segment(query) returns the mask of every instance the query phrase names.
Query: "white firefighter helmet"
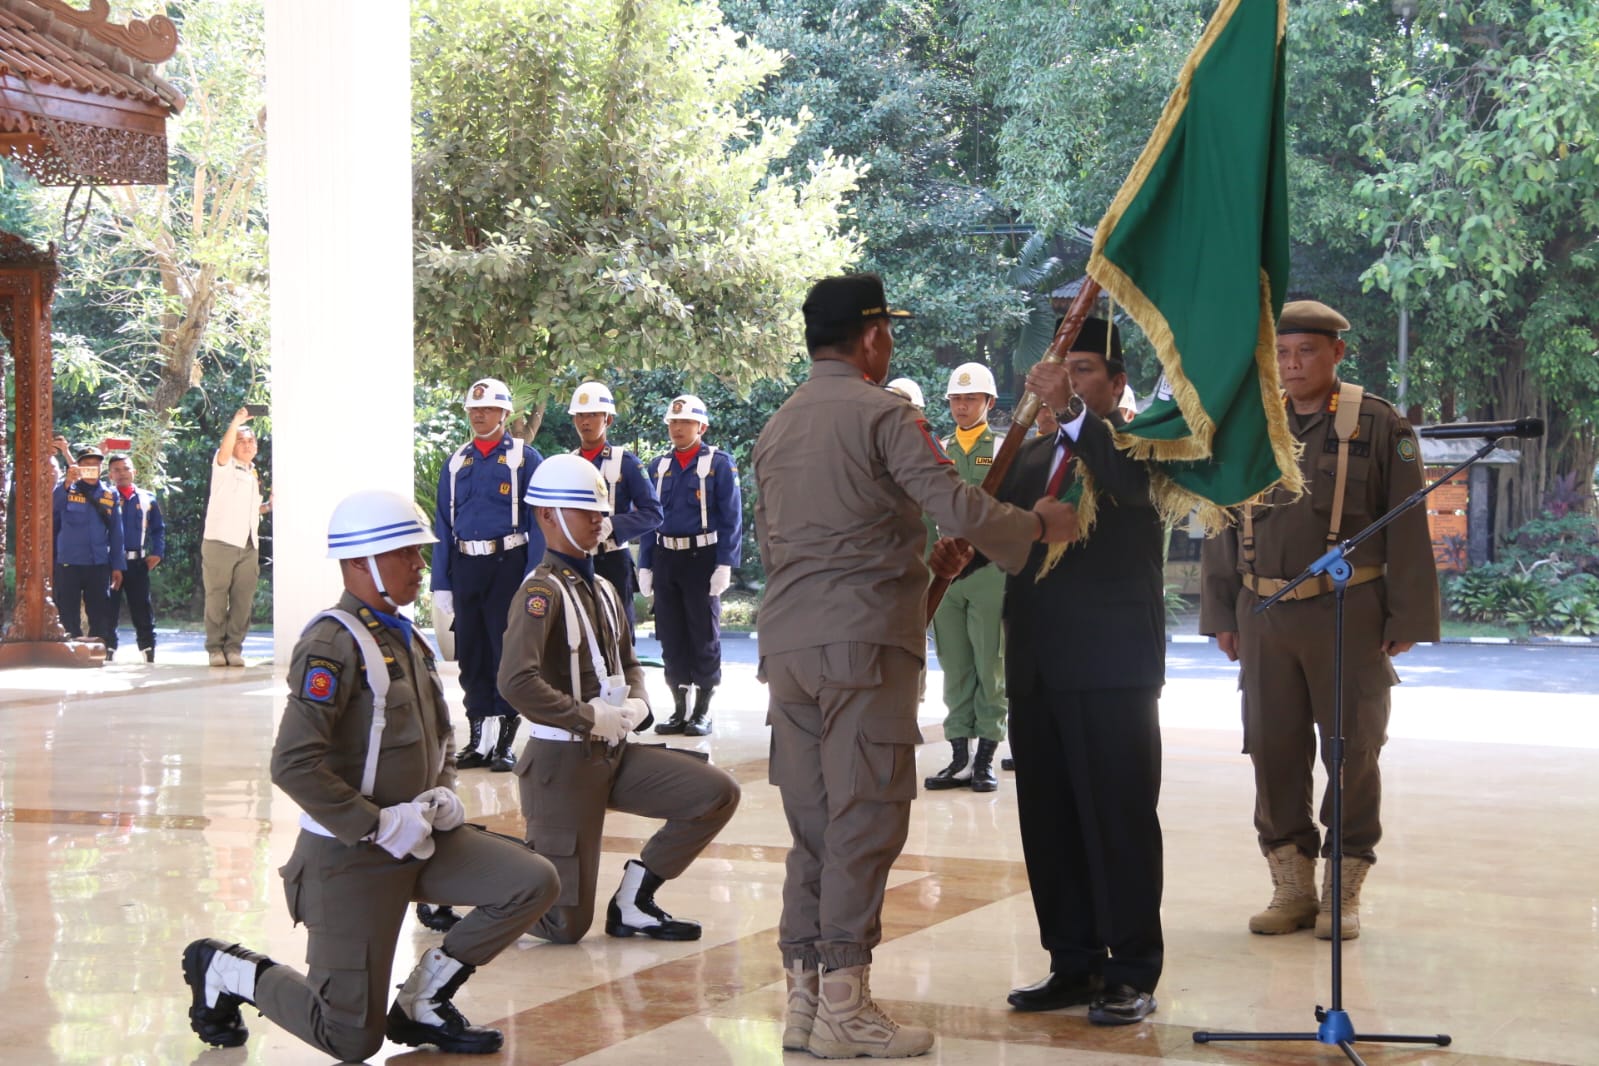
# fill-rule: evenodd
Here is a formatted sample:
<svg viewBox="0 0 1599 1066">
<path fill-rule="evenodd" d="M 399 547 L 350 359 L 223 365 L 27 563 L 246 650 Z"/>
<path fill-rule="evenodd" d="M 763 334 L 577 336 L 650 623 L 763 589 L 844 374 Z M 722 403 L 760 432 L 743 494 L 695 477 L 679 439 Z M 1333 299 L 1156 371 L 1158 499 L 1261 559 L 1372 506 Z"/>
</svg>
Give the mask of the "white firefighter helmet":
<svg viewBox="0 0 1599 1066">
<path fill-rule="evenodd" d="M 578 386 L 568 407 L 568 415 L 575 415 L 581 413 L 600 413 L 616 416 L 616 407 L 612 394 L 605 384 L 595 381 L 586 381 Z"/>
<path fill-rule="evenodd" d="M 463 405 L 467 409 L 482 407 L 497 407 L 509 413 L 514 410 L 510 388 L 504 381 L 491 378 L 477 380 L 468 390 Z"/>
<path fill-rule="evenodd" d="M 360 491 L 346 497 L 335 506 L 328 525 L 328 559 L 346 559 L 371 557 L 403 547 L 436 543 L 428 518 L 410 498 L 394 492 L 373 489 Z"/>
<path fill-rule="evenodd" d="M 952 371 L 946 391 L 946 397 L 970 394 L 982 394 L 997 398 L 997 389 L 994 377 L 989 368 L 979 362 L 969 362 L 960 365 Z"/>
<path fill-rule="evenodd" d="M 925 397 L 919 384 L 909 377 L 901 377 L 888 382 L 885 387 L 903 396 L 919 409 L 925 409 Z"/>
<path fill-rule="evenodd" d="M 558 454 L 545 459 L 534 469 L 525 501 L 534 506 L 611 513 L 608 489 L 598 469 L 588 460 L 573 454 Z"/>
<path fill-rule="evenodd" d="M 675 420 L 683 419 L 699 421 L 702 425 L 708 427 L 710 423 L 705 403 L 697 396 L 690 394 L 683 394 L 674 398 L 667 406 L 663 421 L 668 424 Z"/>
</svg>

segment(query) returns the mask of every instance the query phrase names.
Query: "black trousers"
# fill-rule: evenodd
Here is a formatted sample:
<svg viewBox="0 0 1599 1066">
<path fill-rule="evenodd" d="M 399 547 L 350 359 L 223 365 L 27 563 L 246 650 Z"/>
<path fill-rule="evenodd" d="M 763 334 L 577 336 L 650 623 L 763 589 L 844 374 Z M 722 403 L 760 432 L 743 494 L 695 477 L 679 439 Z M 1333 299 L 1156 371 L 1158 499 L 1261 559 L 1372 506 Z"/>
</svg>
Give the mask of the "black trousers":
<svg viewBox="0 0 1599 1066">
<path fill-rule="evenodd" d="M 115 651 L 117 646 L 117 630 L 120 625 L 122 602 L 126 599 L 130 616 L 136 633 L 138 648 L 142 651 L 153 651 L 155 647 L 155 636 L 151 590 L 151 578 L 146 559 L 128 559 L 121 589 L 110 590 L 108 607 L 109 617 L 107 651 Z"/>
<path fill-rule="evenodd" d="M 636 588 L 635 565 L 631 554 L 625 547 L 616 551 L 600 552 L 594 556 L 594 566 L 597 574 L 607 579 L 617 590 L 632 630 L 635 624 L 634 595 Z"/>
<path fill-rule="evenodd" d="M 1102 974 L 1108 984 L 1123 983 L 1151 993 L 1156 988 L 1163 966 L 1163 938 L 1160 915 L 1163 880 L 1163 841 L 1157 811 L 1161 771 L 1158 687 L 1088 691 L 1048 689 L 1036 675 L 1025 693 L 1010 691 L 1010 737 L 1017 778 L 1018 807 L 1024 854 L 1043 948 L 1051 954 L 1051 972 L 1075 975 Z"/>
<path fill-rule="evenodd" d="M 74 638 L 83 636 L 80 624 L 80 611 L 87 620 L 90 636 L 101 639 L 109 647 L 114 647 L 114 635 L 108 637 L 111 564 L 88 565 L 57 563 L 55 567 L 54 592 L 62 626 L 68 635 Z"/>
<path fill-rule="evenodd" d="M 491 556 L 453 556 L 450 573 L 454 600 L 454 632 L 467 718 L 516 717 L 517 712 L 498 694 L 497 681 L 510 605 L 527 570 L 527 548 L 522 546 Z"/>
<path fill-rule="evenodd" d="M 721 681 L 720 599 L 709 595 L 710 578 L 717 566 L 715 545 L 675 551 L 658 545 L 653 557 L 655 632 L 661 644 L 667 683 L 674 687 L 692 684 L 702 687 L 716 687 Z"/>
</svg>

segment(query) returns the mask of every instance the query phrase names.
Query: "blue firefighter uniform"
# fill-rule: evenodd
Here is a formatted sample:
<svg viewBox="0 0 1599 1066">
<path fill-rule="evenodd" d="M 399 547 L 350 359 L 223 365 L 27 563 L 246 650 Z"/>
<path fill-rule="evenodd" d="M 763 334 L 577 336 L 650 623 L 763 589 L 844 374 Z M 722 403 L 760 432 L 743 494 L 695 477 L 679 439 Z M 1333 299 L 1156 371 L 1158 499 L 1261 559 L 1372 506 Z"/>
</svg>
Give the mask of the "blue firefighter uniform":
<svg viewBox="0 0 1599 1066">
<path fill-rule="evenodd" d="M 667 682 L 675 688 L 692 684 L 702 690 L 717 687 L 721 680 L 720 600 L 709 595 L 710 576 L 719 564 L 737 568 L 741 560 L 742 514 L 738 472 L 729 453 L 701 442 L 688 466 L 681 465 L 675 450 L 653 459 L 646 469 L 651 483 L 657 487 L 663 515 L 659 528 L 641 537 L 639 566 L 653 571 L 654 610 L 657 636 L 661 643 Z"/>
<path fill-rule="evenodd" d="M 54 591 L 63 627 L 70 637 L 82 637 L 79 621 L 80 604 L 88 622 L 90 635 L 108 642 L 110 573 L 126 569 L 120 499 L 114 491 L 98 482 L 80 480 L 70 485 L 63 482 L 55 487 L 53 499 L 53 524 L 55 539 Z"/>
<path fill-rule="evenodd" d="M 629 619 L 630 630 L 634 620 L 635 565 L 627 544 L 660 527 L 663 516 L 662 507 L 639 459 L 621 446 L 608 443 L 593 455 L 580 449 L 576 452 L 592 460 L 606 482 L 612 506 L 610 537 L 601 544 L 594 558 L 594 569 L 617 589 Z"/>
<path fill-rule="evenodd" d="M 163 558 L 166 554 L 165 525 L 158 501 L 152 492 L 134 487 L 129 492 L 113 489 L 120 498 L 126 566 L 122 587 L 111 591 L 109 599 L 108 652 L 116 651 L 122 603 L 126 599 L 138 646 L 147 661 L 152 661 L 156 642 L 151 597 L 151 577 L 147 559 L 151 557 Z"/>
<path fill-rule="evenodd" d="M 455 639 L 467 717 L 478 722 L 487 717 L 499 717 L 514 730 L 517 712 L 499 696 L 496 685 L 509 607 L 531 560 L 542 560 L 546 544 L 534 521 L 532 509 L 523 502 L 528 482 L 542 455 L 530 445 L 520 444 L 520 465 L 513 475 L 510 465 L 515 439 L 506 434 L 485 456 L 473 441 L 460 448 L 442 470 L 437 492 L 435 530 L 439 542 L 434 549 L 431 588 L 454 593 Z"/>
</svg>

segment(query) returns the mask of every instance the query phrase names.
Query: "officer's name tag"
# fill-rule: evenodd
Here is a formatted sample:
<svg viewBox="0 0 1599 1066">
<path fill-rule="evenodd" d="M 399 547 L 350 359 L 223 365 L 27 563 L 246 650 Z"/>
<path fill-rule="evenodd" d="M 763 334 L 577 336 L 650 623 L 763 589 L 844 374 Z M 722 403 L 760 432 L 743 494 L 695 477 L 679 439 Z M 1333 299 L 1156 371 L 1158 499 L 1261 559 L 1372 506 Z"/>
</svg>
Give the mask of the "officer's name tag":
<svg viewBox="0 0 1599 1066">
<path fill-rule="evenodd" d="M 976 457 L 974 460 L 975 465 L 982 466 L 988 466 L 993 464 L 993 457 Z"/>
</svg>

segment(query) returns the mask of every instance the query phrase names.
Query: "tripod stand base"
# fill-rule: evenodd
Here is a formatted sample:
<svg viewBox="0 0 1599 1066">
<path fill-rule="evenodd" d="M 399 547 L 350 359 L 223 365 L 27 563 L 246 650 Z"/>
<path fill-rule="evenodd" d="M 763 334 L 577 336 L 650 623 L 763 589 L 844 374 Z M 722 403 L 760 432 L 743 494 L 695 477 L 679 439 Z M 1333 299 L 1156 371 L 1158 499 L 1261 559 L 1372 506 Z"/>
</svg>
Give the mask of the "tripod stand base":
<svg viewBox="0 0 1599 1066">
<path fill-rule="evenodd" d="M 1425 1035 L 1357 1034 L 1347 1012 L 1340 1010 L 1327 1010 L 1317 1005 L 1315 1015 L 1320 1025 L 1316 1032 L 1283 1033 L 1253 1032 L 1222 1032 L 1196 1031 L 1193 1035 L 1194 1042 L 1204 1044 L 1227 1041 L 1253 1041 L 1316 1042 L 1339 1047 L 1354 1064 L 1365 1065 L 1352 1046 L 1355 1042 L 1411 1044 L 1430 1044 L 1445 1048 L 1453 1042 L 1448 1034 Z"/>
</svg>

